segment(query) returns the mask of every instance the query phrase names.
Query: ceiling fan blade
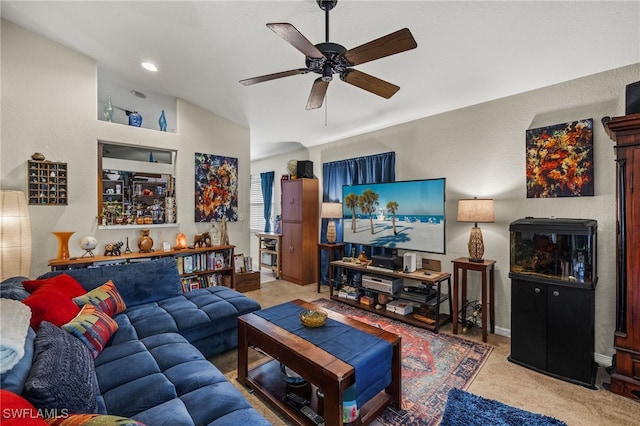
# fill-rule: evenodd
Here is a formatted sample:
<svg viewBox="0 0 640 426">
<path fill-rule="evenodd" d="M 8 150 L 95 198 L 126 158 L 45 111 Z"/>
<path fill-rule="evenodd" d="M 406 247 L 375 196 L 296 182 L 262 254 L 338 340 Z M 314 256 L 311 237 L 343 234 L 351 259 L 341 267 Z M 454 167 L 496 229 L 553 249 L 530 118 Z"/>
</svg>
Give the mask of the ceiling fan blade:
<svg viewBox="0 0 640 426">
<path fill-rule="evenodd" d="M 310 93 L 307 104 L 306 110 L 316 109 L 321 107 L 326 94 L 327 89 L 330 81 L 323 81 L 321 76 L 315 80 Z"/>
<path fill-rule="evenodd" d="M 275 73 L 247 79 L 241 80 L 240 79 L 240 83 L 246 86 L 285 77 L 301 74 L 305 74 L 309 72 L 309 69 L 303 68 L 299 68 L 301 69 L 297 69 Z"/>
<path fill-rule="evenodd" d="M 400 88 L 400 87 L 360 71 L 352 69 L 349 69 L 340 76 L 343 81 L 382 97 L 388 99 L 396 93 Z"/>
<path fill-rule="evenodd" d="M 417 44 L 409 29 L 405 28 L 372 41 L 348 50 L 342 56 L 352 65 L 357 65 L 406 51 L 417 47 Z"/>
<path fill-rule="evenodd" d="M 288 23 L 268 23 L 267 26 L 278 35 L 301 52 L 307 57 L 316 58 L 323 58 L 324 56 L 315 45 L 314 45 L 305 37 L 292 25 Z"/>
</svg>

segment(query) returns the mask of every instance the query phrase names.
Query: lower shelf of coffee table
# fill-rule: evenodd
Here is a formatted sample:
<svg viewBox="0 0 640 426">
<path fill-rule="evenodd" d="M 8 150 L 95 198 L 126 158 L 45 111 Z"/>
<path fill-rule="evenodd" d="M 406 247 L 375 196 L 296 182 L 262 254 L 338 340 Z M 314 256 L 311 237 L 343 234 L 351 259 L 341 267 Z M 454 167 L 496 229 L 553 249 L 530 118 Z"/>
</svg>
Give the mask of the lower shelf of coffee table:
<svg viewBox="0 0 640 426">
<path fill-rule="evenodd" d="M 317 386 L 308 382 L 302 386 L 291 386 L 283 380 L 279 361 L 272 359 L 249 370 L 247 379 L 245 384 L 251 388 L 258 394 L 280 410 L 285 416 L 298 425 L 316 425 L 300 412 L 285 402 L 284 397 L 289 392 L 293 392 L 310 401 L 310 408 L 322 416 L 324 412 L 324 400 L 317 397 Z M 360 420 L 362 425 L 366 425 L 375 419 L 390 403 L 392 397 L 382 391 L 360 408 Z"/>
</svg>

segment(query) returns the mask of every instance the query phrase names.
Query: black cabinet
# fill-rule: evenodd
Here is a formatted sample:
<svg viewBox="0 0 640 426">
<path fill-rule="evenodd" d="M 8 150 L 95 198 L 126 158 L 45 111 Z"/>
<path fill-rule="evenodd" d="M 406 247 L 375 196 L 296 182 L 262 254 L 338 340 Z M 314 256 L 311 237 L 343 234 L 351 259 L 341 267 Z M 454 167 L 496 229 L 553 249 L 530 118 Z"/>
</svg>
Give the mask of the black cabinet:
<svg viewBox="0 0 640 426">
<path fill-rule="evenodd" d="M 596 368 L 594 360 L 595 289 L 597 281 L 596 266 L 597 221 L 587 219 L 562 219 L 526 218 L 515 221 L 510 225 L 511 331 L 511 348 L 510 361 L 561 379 L 594 389 Z"/>
<path fill-rule="evenodd" d="M 510 361 L 556 377 L 565 380 L 588 387 L 594 387 L 596 368 L 594 361 L 594 340 L 595 294 L 594 290 L 546 283 L 529 279 L 516 278 L 511 274 L 512 282 L 512 328 Z"/>
</svg>

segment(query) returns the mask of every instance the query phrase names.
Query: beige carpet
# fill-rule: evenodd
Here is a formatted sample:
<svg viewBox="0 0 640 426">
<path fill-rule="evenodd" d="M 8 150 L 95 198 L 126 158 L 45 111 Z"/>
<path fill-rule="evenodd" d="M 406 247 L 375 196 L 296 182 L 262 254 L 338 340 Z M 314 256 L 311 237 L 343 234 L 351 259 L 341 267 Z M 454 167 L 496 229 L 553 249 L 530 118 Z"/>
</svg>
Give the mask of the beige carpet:
<svg viewBox="0 0 640 426">
<path fill-rule="evenodd" d="M 495 347 L 489 358 L 467 391 L 488 398 L 529 411 L 547 415 L 563 420 L 570 426 L 633 425 L 640 425 L 640 402 L 636 402 L 604 390 L 601 385 L 603 381 L 608 382 L 609 378 L 603 368 L 599 368 L 597 382 L 598 390 L 592 390 L 540 374 L 507 361 L 510 350 L 510 342 L 508 338 L 490 334 L 487 342 Z M 246 293 L 250 297 L 256 300 L 264 307 L 272 306 L 290 300 L 298 298 L 309 301 L 328 296 L 328 287 L 323 286 L 321 294 L 316 293 L 316 285 L 299 286 L 280 280 L 275 280 L 261 284 L 261 289 Z M 226 376 L 235 385 L 240 389 L 254 407 L 275 425 L 289 425 L 286 421 L 271 410 L 261 399 L 247 392 L 245 387 L 237 382 L 237 356 L 235 351 L 230 351 L 210 359 Z M 460 336 L 481 342 L 480 329 L 472 329 Z M 451 333 L 451 324 L 443 328 L 440 332 Z M 254 353 L 250 361 L 258 361 L 260 356 Z"/>
</svg>

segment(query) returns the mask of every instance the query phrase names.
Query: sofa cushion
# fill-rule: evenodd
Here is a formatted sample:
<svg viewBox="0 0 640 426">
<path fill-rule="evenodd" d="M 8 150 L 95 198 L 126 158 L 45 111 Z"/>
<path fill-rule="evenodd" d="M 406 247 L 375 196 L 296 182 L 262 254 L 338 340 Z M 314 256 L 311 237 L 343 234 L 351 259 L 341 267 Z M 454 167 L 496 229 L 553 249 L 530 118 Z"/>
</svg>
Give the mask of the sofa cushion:
<svg viewBox="0 0 640 426">
<path fill-rule="evenodd" d="M 144 423 L 118 416 L 95 414 L 73 414 L 54 418 L 48 418 L 44 419 L 46 424 L 56 426 L 145 426 Z"/>
<path fill-rule="evenodd" d="M 30 322 L 31 326 L 37 331 L 43 321 L 47 321 L 59 327 L 68 322 L 72 319 L 80 312 L 80 308 L 73 302 L 71 298 L 64 294 L 54 291 L 43 289 L 34 293 L 21 302 L 31 308 L 32 314 Z"/>
<path fill-rule="evenodd" d="M 118 313 L 122 312 L 126 309 L 126 305 L 114 283 L 110 280 L 101 286 L 92 290 L 84 295 L 74 298 L 73 300 L 77 305 L 82 306 L 86 304 L 90 304 L 95 306 L 111 317 Z"/>
<path fill-rule="evenodd" d="M 66 273 L 62 273 L 56 276 L 44 279 L 28 280 L 23 281 L 23 287 L 32 294 L 38 291 L 54 291 L 66 295 L 71 298 L 85 294 L 87 292 L 80 284 L 80 283 Z"/>
<path fill-rule="evenodd" d="M 178 419 L 190 418 L 193 424 L 236 425 L 240 424 L 265 425 L 270 424 L 257 413 L 240 393 L 215 366 L 208 362 L 198 350 L 177 333 L 164 333 L 108 346 L 95 360 L 96 373 L 109 413 L 134 418 L 148 425 L 176 425 Z"/>
<path fill-rule="evenodd" d="M 226 287 L 218 286 L 204 289 L 198 289 L 180 295 L 155 302 L 128 308 L 124 313 L 136 331 L 137 337 L 142 338 L 166 332 L 176 332 L 184 336 L 191 343 L 204 339 L 217 340 L 217 336 L 221 336 L 225 341 L 217 341 L 207 347 L 213 348 L 213 352 L 203 350 L 204 355 L 209 356 L 237 346 L 237 320 L 238 316 L 258 310 L 260 306 L 256 301 Z M 226 331 L 231 331 L 232 336 L 229 340 Z"/>
<path fill-rule="evenodd" d="M 21 301 L 30 295 L 30 294 L 23 286 L 22 282 L 29 279 L 27 277 L 19 276 L 8 278 L 0 283 L 0 297 L 10 299 Z"/>
<path fill-rule="evenodd" d="M 72 320 L 62 326 L 62 329 L 79 339 L 90 351 L 92 358 L 95 358 L 103 349 L 111 337 L 118 328 L 117 322 L 101 310 L 93 305 L 89 304 L 83 306 L 79 314 Z"/>
<path fill-rule="evenodd" d="M 39 415 L 38 410 L 28 401 L 21 396 L 5 389 L 0 389 L 0 407 L 2 407 L 2 413 L 1 417 L 3 426 L 45 426 L 48 424 Z"/>
<path fill-rule="evenodd" d="M 55 410 L 67 409 L 69 413 L 93 413 L 99 411 L 98 401 L 100 393 L 92 359 L 88 349 L 79 340 L 47 321 L 43 321 L 34 341 L 34 360 L 22 394 L 38 409 Z"/>
<path fill-rule="evenodd" d="M 153 302 L 177 295 L 182 293 L 180 277 L 173 257 L 164 257 L 159 259 L 138 263 L 113 265 L 97 268 L 86 268 L 63 271 L 55 271 L 44 274 L 39 278 L 49 278 L 65 273 L 73 277 L 88 291 L 92 290 L 102 285 L 109 280 L 113 281 L 128 307 Z"/>
</svg>

